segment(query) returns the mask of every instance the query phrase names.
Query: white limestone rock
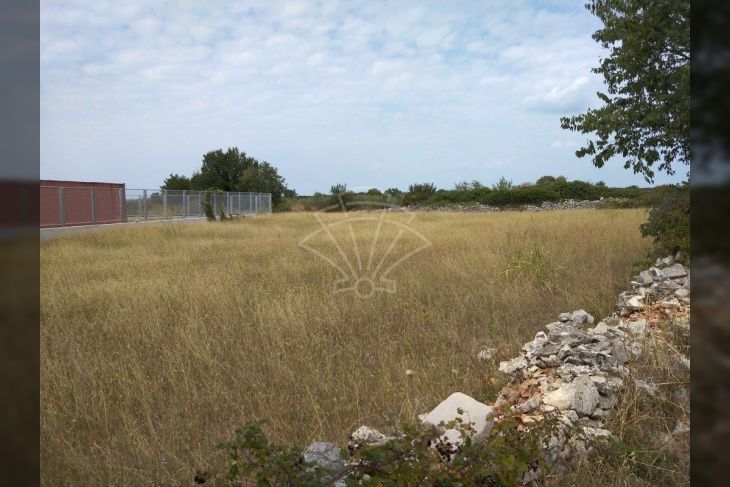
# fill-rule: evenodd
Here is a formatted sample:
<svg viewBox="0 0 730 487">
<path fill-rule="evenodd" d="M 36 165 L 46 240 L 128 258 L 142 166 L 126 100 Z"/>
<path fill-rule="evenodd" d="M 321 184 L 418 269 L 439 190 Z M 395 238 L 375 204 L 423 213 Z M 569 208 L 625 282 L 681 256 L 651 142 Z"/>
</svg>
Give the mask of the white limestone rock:
<svg viewBox="0 0 730 487">
<path fill-rule="evenodd" d="M 518 370 L 522 369 L 528 366 L 528 362 L 524 356 L 519 356 L 509 360 L 500 362 L 498 370 L 506 374 L 512 374 Z"/>
<path fill-rule="evenodd" d="M 564 384 L 557 389 L 545 395 L 543 399 L 544 403 L 554 407 L 562 411 L 569 409 L 573 410 L 581 416 L 589 416 L 595 409 L 599 402 L 599 393 L 597 387 L 591 379 L 589 375 L 583 374 L 575 378 L 572 382 Z"/>
<path fill-rule="evenodd" d="M 586 312 L 584 309 L 580 309 L 575 311 L 571 315 L 571 319 L 575 324 L 581 325 L 587 322 L 592 324 L 594 321 L 594 317 Z"/>
<path fill-rule="evenodd" d="M 643 318 L 639 318 L 638 320 L 628 323 L 629 332 L 634 335 L 642 336 L 646 333 L 647 325 L 647 321 Z"/>
<path fill-rule="evenodd" d="M 599 322 L 592 330 L 593 334 L 596 335 L 605 335 L 608 333 L 609 329 L 607 325 L 603 322 Z"/>
<path fill-rule="evenodd" d="M 556 408 L 562 411 L 566 410 L 571 406 L 572 398 L 569 394 L 567 384 L 547 394 L 543 398 L 543 402 L 548 405 Z"/>
<path fill-rule="evenodd" d="M 385 435 L 376 429 L 362 425 L 351 435 L 351 443 L 373 445 L 380 445 L 388 442 L 394 439 L 393 437 Z"/>
<path fill-rule="evenodd" d="M 687 276 L 687 272 L 685 268 L 682 264 L 677 263 L 669 267 L 663 269 L 662 271 L 665 277 L 669 279 L 676 279 L 681 278 Z"/>
<path fill-rule="evenodd" d="M 325 469 L 332 471 L 339 471 L 345 467 L 345 462 L 341 457 L 339 448 L 332 443 L 326 442 L 314 442 L 309 445 L 303 453 L 304 461 L 308 463 L 314 463 Z"/>
<path fill-rule="evenodd" d="M 476 441 L 482 441 L 487 435 L 493 426 L 492 417 L 493 413 L 492 408 L 460 392 L 455 392 L 448 397 L 422 418 L 422 425 L 439 428 L 448 436 L 452 444 L 459 444 L 464 441 L 460 432 L 448 432 L 448 430 L 457 430 L 462 426 L 470 426 L 473 431 L 466 433 Z"/>
<path fill-rule="evenodd" d="M 594 440 L 602 438 L 607 438 L 611 436 L 610 431 L 605 429 L 588 427 L 583 427 L 583 431 L 586 437 L 586 438 Z"/>
</svg>

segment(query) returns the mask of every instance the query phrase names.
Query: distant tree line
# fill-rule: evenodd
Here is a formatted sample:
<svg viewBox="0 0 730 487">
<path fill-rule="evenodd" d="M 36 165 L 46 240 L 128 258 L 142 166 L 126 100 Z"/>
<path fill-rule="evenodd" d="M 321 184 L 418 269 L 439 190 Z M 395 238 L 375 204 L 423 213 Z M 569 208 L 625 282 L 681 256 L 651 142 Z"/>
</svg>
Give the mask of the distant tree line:
<svg viewBox="0 0 730 487">
<path fill-rule="evenodd" d="M 260 161 L 233 147 L 224 151 L 220 149 L 211 151 L 204 154 L 200 171 L 194 171 L 191 177 L 178 174 L 172 174 L 165 179 L 161 188 L 171 190 L 215 190 L 237 192 L 259 192 L 272 194 L 272 204 L 277 207 L 284 197 L 296 195 L 295 191 L 288 188 L 285 179 L 279 175 L 277 168 L 266 161 Z"/>
<path fill-rule="evenodd" d="M 282 203 L 280 210 L 319 210 L 329 207 L 345 205 L 352 202 L 375 202 L 407 206 L 436 206 L 483 204 L 502 207 L 568 200 L 597 200 L 601 198 L 614 198 L 613 205 L 628 207 L 652 207 L 668 194 L 681 191 L 681 187 L 673 185 L 658 186 L 653 188 L 641 188 L 637 186 L 621 187 L 610 187 L 601 181 L 594 183 L 578 180 L 570 181 L 562 176 L 543 176 L 533 183 L 514 184 L 511 180 L 503 177 L 496 183 L 490 187 L 475 180 L 470 182 L 464 181 L 457 183 L 453 189 L 437 189 L 433 183 L 413 183 L 405 191 L 395 188 L 390 188 L 382 192 L 375 187 L 361 193 L 348 190 L 346 184 L 336 184 L 331 186 L 329 194 L 317 193 L 311 196 L 298 196 L 285 199 Z"/>
</svg>

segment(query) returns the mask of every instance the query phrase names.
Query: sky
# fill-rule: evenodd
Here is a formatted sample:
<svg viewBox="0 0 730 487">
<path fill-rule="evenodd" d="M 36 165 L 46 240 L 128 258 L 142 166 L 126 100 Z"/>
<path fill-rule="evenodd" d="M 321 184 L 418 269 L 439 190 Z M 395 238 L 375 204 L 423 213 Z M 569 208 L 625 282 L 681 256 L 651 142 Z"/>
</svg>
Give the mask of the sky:
<svg viewBox="0 0 730 487">
<path fill-rule="evenodd" d="M 170 173 L 192 174 L 207 151 L 235 146 L 255 158 L 271 162 L 299 194 L 328 191 L 331 184 L 346 183 L 353 190 L 402 188 L 417 182 L 431 182 L 444 189 L 460 181 L 478 180 L 489 186 L 503 176 L 517 183 L 533 181 L 543 175 L 558 175 L 617 186 L 648 185 L 616 159 L 600 170 L 574 154 L 588 136 L 562 130 L 558 119 L 599 105 L 595 93 L 603 88 L 600 77 L 590 72 L 606 54 L 590 36 L 601 24 L 583 7 L 585 0 L 448 2 L 304 1 L 163 1 L 41 0 L 40 178 L 124 182 L 128 188 L 157 188 Z M 679 167 L 675 176 L 656 176 L 655 183 L 679 182 L 686 177 L 686 167 Z"/>
</svg>

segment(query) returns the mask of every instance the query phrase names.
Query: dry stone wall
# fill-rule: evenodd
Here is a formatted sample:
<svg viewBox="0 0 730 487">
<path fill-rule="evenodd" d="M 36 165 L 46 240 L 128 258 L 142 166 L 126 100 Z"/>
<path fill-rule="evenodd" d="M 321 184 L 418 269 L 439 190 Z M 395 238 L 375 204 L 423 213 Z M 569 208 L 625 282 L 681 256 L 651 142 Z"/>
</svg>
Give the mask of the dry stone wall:
<svg viewBox="0 0 730 487">
<path fill-rule="evenodd" d="M 493 404 L 485 404 L 459 392 L 455 392 L 432 410 L 418 417 L 424 426 L 437 428 L 441 434 L 433 442 L 434 448 L 444 455 L 444 462 L 462 445 L 467 435 L 478 442 L 488 435 L 495 423 L 517 416 L 518 428 L 529 428 L 546 418 L 556 418 L 558 427 L 542 449 L 553 470 L 558 471 L 586 459 L 595 440 L 611 436 L 603 421 L 619 403 L 619 394 L 631 378 L 632 363 L 640 357 L 651 344 L 647 337 L 653 333 L 662 333 L 662 327 L 671 322 L 680 333 L 689 334 L 690 298 L 690 270 L 672 257 L 656 260 L 655 266 L 641 272 L 632 279 L 629 289 L 620 294 L 615 312 L 599 321 L 582 309 L 559 315 L 556 321 L 547 325 L 523 346 L 518 356 L 500 363 L 497 370 L 512 377 L 510 383 L 503 388 Z M 334 445 L 318 442 L 308 447 L 304 457 L 323 465 L 340 465 L 343 461 Z M 382 444 L 394 439 L 370 427 L 362 426 L 351 437 L 350 448 L 356 448 L 364 444 Z M 486 362 L 491 360 L 494 349 L 479 351 L 478 360 Z M 690 367 L 690 359 L 677 352 L 677 359 L 683 367 Z M 637 379 L 636 386 L 651 392 L 653 385 Z M 455 423 L 470 425 L 466 430 L 453 428 Z M 522 480 L 529 482 L 529 474 Z"/>
<path fill-rule="evenodd" d="M 481 204 L 456 205 L 440 206 L 421 206 L 415 205 L 394 210 L 411 211 L 461 212 L 467 213 L 470 212 L 489 212 L 512 211 L 554 211 L 584 209 L 593 209 L 605 207 L 611 201 L 619 201 L 615 198 L 602 198 L 598 200 L 574 200 L 570 199 L 556 202 L 545 201 L 539 205 L 531 204 L 504 207 Z"/>
</svg>

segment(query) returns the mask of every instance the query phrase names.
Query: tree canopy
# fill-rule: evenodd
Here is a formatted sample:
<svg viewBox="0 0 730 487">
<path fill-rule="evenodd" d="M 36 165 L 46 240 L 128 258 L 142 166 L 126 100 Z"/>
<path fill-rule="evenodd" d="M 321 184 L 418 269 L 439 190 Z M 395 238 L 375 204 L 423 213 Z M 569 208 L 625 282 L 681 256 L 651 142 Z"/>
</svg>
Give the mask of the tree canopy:
<svg viewBox="0 0 730 487">
<path fill-rule="evenodd" d="M 624 167 L 642 175 L 647 182 L 653 182 L 655 163 L 658 171 L 674 175 L 673 163 L 689 164 L 690 74 L 689 65 L 690 53 L 689 0 L 593 0 L 585 6 L 602 21 L 604 27 L 596 31 L 592 37 L 610 52 L 593 71 L 603 76 L 607 93 L 596 93 L 603 105 L 579 115 L 561 118 L 561 128 L 595 136 L 576 152 L 577 157 L 591 156 L 594 166 L 601 167 L 613 156 L 624 158 Z"/>
<path fill-rule="evenodd" d="M 285 196 L 295 195 L 295 192 L 287 187 L 285 179 L 279 175 L 278 170 L 267 161 L 260 161 L 233 147 L 224 151 L 220 149 L 211 151 L 204 154 L 200 171 L 195 171 L 190 178 L 176 174 L 171 174 L 164 182 L 162 188 L 169 189 L 211 190 L 272 193 L 272 202 L 275 206 Z"/>
</svg>

